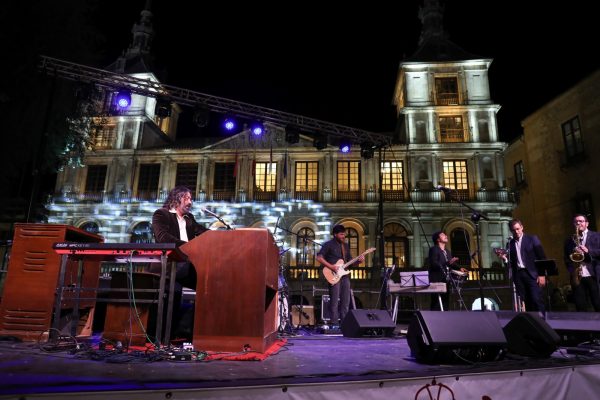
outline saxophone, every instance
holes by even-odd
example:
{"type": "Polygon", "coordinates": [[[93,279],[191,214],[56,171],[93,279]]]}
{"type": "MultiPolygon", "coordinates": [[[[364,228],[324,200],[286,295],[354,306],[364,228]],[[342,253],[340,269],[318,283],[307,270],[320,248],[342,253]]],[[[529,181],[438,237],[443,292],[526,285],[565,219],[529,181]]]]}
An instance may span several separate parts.
{"type": "Polygon", "coordinates": [[[580,233],[578,228],[576,226],[576,231],[573,236],[573,240],[575,247],[569,256],[575,267],[572,273],[572,278],[574,285],[578,286],[580,283],[582,275],[582,267],[581,263],[585,260],[585,254],[581,251],[580,247],[583,243],[582,242],[583,237],[580,233]]]}

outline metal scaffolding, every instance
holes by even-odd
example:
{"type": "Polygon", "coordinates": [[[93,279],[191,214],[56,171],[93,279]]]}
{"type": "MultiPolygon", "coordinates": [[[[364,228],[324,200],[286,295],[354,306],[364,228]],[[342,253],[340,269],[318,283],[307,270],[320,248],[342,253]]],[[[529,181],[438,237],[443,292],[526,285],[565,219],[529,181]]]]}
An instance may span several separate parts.
{"type": "Polygon", "coordinates": [[[182,105],[205,109],[212,112],[233,114],[242,117],[257,119],[285,127],[290,126],[298,127],[304,131],[335,136],[348,139],[357,144],[368,144],[379,148],[391,145],[392,141],[390,136],[376,133],[277,110],[202,93],[157,82],[95,68],[58,59],[45,56],[41,56],[39,69],[46,74],[77,82],[92,83],[102,88],[113,91],[128,90],[136,94],[174,102],[182,105]]]}

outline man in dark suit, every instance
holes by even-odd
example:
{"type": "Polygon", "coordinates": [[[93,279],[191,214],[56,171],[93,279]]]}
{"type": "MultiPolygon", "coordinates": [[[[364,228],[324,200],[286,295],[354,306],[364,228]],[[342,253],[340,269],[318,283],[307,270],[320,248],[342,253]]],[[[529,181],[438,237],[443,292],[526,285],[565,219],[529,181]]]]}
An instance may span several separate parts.
{"type": "MultiPolygon", "coordinates": [[[[190,212],[192,207],[192,196],[189,188],[182,186],[178,186],[170,191],[162,207],[154,212],[152,222],[152,228],[156,243],[175,243],[178,247],[208,230],[198,223],[190,212]]],[[[196,284],[196,271],[194,266],[188,261],[177,262],[172,325],[176,337],[180,335],[190,337],[192,327],[189,323],[182,323],[183,314],[181,308],[182,290],[184,286],[195,290],[196,284]]]]}
{"type": "Polygon", "coordinates": [[[573,224],[575,228],[575,235],[571,236],[565,241],[564,250],[564,260],[571,277],[571,282],[573,297],[577,311],[587,311],[587,299],[588,297],[595,311],[600,311],[600,293],[598,285],[598,272],[597,270],[600,266],[600,235],[599,233],[588,230],[589,221],[587,216],[582,214],[576,214],[573,218],[573,224]],[[571,260],[572,254],[574,258],[581,257],[582,262],[575,262],[571,260]]]}
{"type": "Polygon", "coordinates": [[[537,311],[544,312],[545,310],[541,288],[545,286],[545,276],[539,275],[535,263],[536,260],[542,260],[546,259],[545,253],[538,236],[525,234],[522,222],[516,219],[509,221],[509,228],[514,237],[509,241],[510,266],[512,270],[514,284],[519,296],[525,303],[526,311],[537,311]]]}
{"type": "Polygon", "coordinates": [[[446,247],[448,240],[447,235],[441,231],[437,231],[432,234],[432,240],[434,244],[430,249],[428,255],[429,267],[428,269],[430,282],[447,282],[447,291],[439,296],[436,294],[431,294],[431,301],[430,310],[440,311],[440,298],[445,311],[449,306],[449,298],[450,270],[458,270],[464,273],[468,271],[457,264],[458,258],[453,256],[446,247]]]}

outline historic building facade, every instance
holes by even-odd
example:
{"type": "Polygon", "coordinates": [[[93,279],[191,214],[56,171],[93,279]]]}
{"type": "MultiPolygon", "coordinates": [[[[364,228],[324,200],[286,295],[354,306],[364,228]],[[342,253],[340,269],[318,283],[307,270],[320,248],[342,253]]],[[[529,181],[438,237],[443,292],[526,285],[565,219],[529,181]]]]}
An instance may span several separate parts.
{"type": "MultiPolygon", "coordinates": [[[[301,296],[317,307],[326,287],[315,259],[319,244],[329,239],[332,225],[344,223],[354,256],[383,242],[384,261],[378,251],[367,256],[367,262],[352,272],[357,307],[379,307],[383,272],[393,265],[405,270],[424,269],[433,231],[444,230],[451,239],[450,246],[462,265],[472,268],[471,279],[478,279],[480,266],[490,272],[481,278],[487,284],[506,285],[504,272],[498,265],[492,249],[504,245],[514,204],[504,173],[505,143],[498,141],[496,114],[500,108],[490,97],[487,73],[492,60],[470,55],[446,39],[439,25],[440,9],[422,11],[423,31],[419,50],[400,64],[393,100],[399,119],[392,145],[376,150],[364,143],[353,143],[350,153],[341,153],[336,144],[305,129],[294,132],[275,123],[265,124],[265,132],[258,137],[247,130],[210,141],[178,140],[175,135],[179,110],[174,103],[169,111],[157,106],[157,99],[134,94],[132,107],[123,112],[111,107],[103,126],[93,137],[94,150],[86,153],[84,166],[60,172],[55,194],[49,202],[49,223],[65,223],[100,233],[109,242],[140,242],[152,240],[150,225],[153,211],[161,205],[168,191],[176,185],[188,185],[195,197],[194,212],[198,220],[215,229],[221,228],[215,218],[200,211],[204,208],[221,215],[231,227],[266,227],[273,232],[281,249],[282,271],[292,292],[292,302],[298,303],[301,296]],[[438,186],[450,189],[444,193],[438,186]]],[[[135,24],[133,45],[110,69],[155,81],[145,62],[152,32],[147,23],[135,24]]],[[[468,306],[479,293],[467,294],[468,306]]],[[[111,105],[114,94],[109,94],[107,104],[111,105]]]]}
{"type": "Polygon", "coordinates": [[[592,74],[524,119],[522,123],[524,134],[510,144],[505,154],[506,172],[510,183],[518,192],[518,203],[514,211],[515,216],[523,221],[528,231],[540,237],[548,257],[556,260],[559,268],[559,276],[555,279],[559,286],[569,285],[569,278],[563,259],[563,246],[566,239],[575,234],[571,219],[574,213],[583,213],[589,215],[590,224],[589,229],[596,230],[600,225],[600,218],[597,213],[600,208],[600,188],[597,183],[597,172],[600,168],[600,160],[595,156],[600,150],[600,138],[597,133],[600,129],[600,101],[597,94],[600,89],[600,70],[592,74]]]}

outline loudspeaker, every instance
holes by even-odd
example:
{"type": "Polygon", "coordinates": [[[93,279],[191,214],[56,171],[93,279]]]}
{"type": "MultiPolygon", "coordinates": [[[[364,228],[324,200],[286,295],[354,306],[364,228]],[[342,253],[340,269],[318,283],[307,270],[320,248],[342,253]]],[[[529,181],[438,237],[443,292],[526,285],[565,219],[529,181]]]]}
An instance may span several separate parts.
{"type": "Polygon", "coordinates": [[[548,312],[546,315],[546,321],[551,328],[560,336],[561,341],[561,345],[568,346],[577,346],[584,342],[596,341],[600,340],[600,313],[594,312],[548,312]]]}
{"type": "Polygon", "coordinates": [[[345,337],[378,336],[391,336],[395,328],[395,324],[392,320],[387,310],[371,309],[352,309],[345,317],[341,325],[341,331],[345,337]]]}
{"type": "Polygon", "coordinates": [[[560,338],[558,334],[551,328],[549,324],[536,314],[532,313],[518,313],[503,329],[508,342],[508,348],[509,352],[523,356],[534,357],[548,357],[557,349],[560,338]]]}
{"type": "Polygon", "coordinates": [[[452,363],[490,361],[500,359],[506,350],[507,342],[499,321],[494,312],[426,311],[417,311],[413,316],[409,324],[407,332],[407,340],[413,356],[417,361],[425,363],[452,363]]]}

